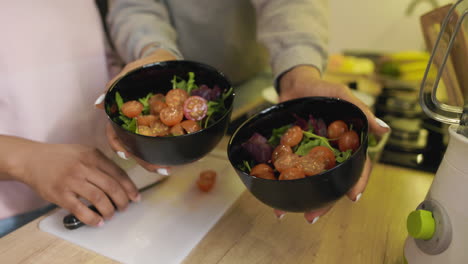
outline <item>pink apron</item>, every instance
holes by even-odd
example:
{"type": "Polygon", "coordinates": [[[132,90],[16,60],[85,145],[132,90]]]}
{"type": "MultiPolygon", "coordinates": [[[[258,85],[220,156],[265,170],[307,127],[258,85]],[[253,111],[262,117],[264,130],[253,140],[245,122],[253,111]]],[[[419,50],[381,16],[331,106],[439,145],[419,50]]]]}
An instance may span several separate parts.
{"type": "MultiPolygon", "coordinates": [[[[105,58],[104,43],[101,22],[93,0],[46,0],[38,1],[16,0],[0,2],[0,82],[0,134],[22,137],[43,142],[58,143],[80,143],[95,146],[107,152],[108,148],[104,135],[105,115],[103,111],[94,108],[94,101],[104,90],[108,77],[105,58]]],[[[41,199],[27,186],[19,182],[0,181],[0,220],[48,204],[41,199]]]]}

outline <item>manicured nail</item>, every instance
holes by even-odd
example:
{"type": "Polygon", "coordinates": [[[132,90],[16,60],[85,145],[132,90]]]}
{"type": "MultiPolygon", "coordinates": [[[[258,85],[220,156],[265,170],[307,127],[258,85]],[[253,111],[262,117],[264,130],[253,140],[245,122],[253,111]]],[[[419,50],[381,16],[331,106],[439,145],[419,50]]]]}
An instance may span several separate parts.
{"type": "Polygon", "coordinates": [[[308,223],[310,224],[314,224],[319,220],[320,216],[315,217],[311,222],[308,223]]]}
{"type": "Polygon", "coordinates": [[[165,176],[169,176],[170,174],[169,170],[165,168],[158,168],[156,171],[157,173],[165,176]]]}
{"type": "Polygon", "coordinates": [[[352,202],[358,202],[362,195],[362,193],[359,193],[356,197],[354,201],[352,202]]]}
{"type": "Polygon", "coordinates": [[[277,219],[281,221],[284,217],[285,215],[285,213],[278,215],[276,215],[277,219]]]}
{"type": "Polygon", "coordinates": [[[386,128],[390,128],[388,124],[387,124],[382,120],[380,118],[376,118],[376,122],[382,127],[386,128]]]}
{"type": "Polygon", "coordinates": [[[102,94],[96,99],[95,104],[96,105],[100,104],[104,101],[105,97],[105,94],[102,94]]]}
{"type": "Polygon", "coordinates": [[[125,160],[128,160],[127,156],[126,156],[125,152],[121,151],[117,151],[117,155],[121,158],[125,160]]]}
{"type": "Polygon", "coordinates": [[[98,227],[102,227],[104,225],[104,221],[101,219],[99,223],[97,225],[98,227]]]}

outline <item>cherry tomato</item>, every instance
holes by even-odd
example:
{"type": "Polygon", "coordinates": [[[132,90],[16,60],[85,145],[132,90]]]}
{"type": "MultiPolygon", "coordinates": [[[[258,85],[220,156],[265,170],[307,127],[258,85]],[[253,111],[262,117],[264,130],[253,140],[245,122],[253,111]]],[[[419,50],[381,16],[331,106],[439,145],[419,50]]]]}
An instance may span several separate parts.
{"type": "Polygon", "coordinates": [[[276,158],[278,159],[274,162],[274,166],[276,170],[280,172],[280,173],[289,168],[296,167],[299,165],[299,156],[295,154],[291,153],[286,153],[276,158]]]}
{"type": "Polygon", "coordinates": [[[312,176],[320,173],[324,171],[326,166],[326,161],[324,157],[315,157],[308,155],[304,155],[306,156],[302,156],[299,160],[299,167],[302,168],[306,176],[312,176]]]}
{"type": "Polygon", "coordinates": [[[300,143],[303,137],[303,130],[298,126],[294,126],[290,128],[289,128],[283,136],[282,136],[280,141],[282,145],[293,147],[300,143]]]}
{"type": "Polygon", "coordinates": [[[289,168],[285,170],[280,174],[279,179],[280,180],[291,180],[296,179],[305,178],[305,174],[303,170],[300,168],[292,167],[294,168],[289,168]]]}
{"type": "Polygon", "coordinates": [[[337,139],[342,136],[341,135],[347,131],[348,131],[348,127],[346,123],[344,121],[340,120],[336,120],[329,125],[327,129],[328,134],[328,138],[333,140],[337,139]]]}
{"type": "Polygon", "coordinates": [[[349,149],[351,149],[353,152],[357,150],[360,144],[359,136],[358,135],[354,130],[351,130],[346,132],[339,138],[338,142],[338,146],[340,150],[341,151],[345,151],[349,149]]]}
{"type": "Polygon", "coordinates": [[[272,168],[268,165],[264,163],[260,163],[260,164],[255,165],[250,172],[250,175],[255,176],[257,176],[263,173],[273,173],[273,168],[272,168]]]}
{"type": "Polygon", "coordinates": [[[203,98],[199,96],[191,96],[185,101],[184,106],[184,114],[187,119],[191,120],[195,120],[197,121],[203,119],[206,115],[208,107],[207,105],[207,101],[203,98]]]}
{"type": "Polygon", "coordinates": [[[271,162],[274,163],[278,158],[280,156],[287,153],[291,153],[293,152],[291,147],[284,145],[279,144],[275,149],[274,149],[272,153],[271,162]]]}
{"type": "Polygon", "coordinates": [[[257,178],[260,178],[272,180],[276,180],[276,178],[273,172],[265,172],[255,175],[257,178]]]}
{"type": "Polygon", "coordinates": [[[154,134],[151,128],[147,126],[141,125],[139,126],[138,127],[138,134],[148,136],[154,136],[154,134]]]}
{"type": "Polygon", "coordinates": [[[180,123],[183,119],[183,111],[181,107],[175,107],[169,106],[161,110],[160,115],[160,119],[165,125],[169,126],[173,126],[176,124],[180,123]]]}
{"type": "Polygon", "coordinates": [[[181,127],[181,123],[177,123],[179,124],[176,124],[170,128],[170,134],[174,135],[175,136],[184,135],[185,133],[185,132],[182,126],[181,127]]]}
{"type": "Polygon", "coordinates": [[[188,93],[184,90],[180,89],[172,89],[167,93],[165,98],[167,105],[175,107],[180,106],[182,106],[187,98],[189,97],[188,93]]]}
{"type": "Polygon", "coordinates": [[[154,115],[142,115],[137,117],[137,124],[140,126],[146,126],[150,127],[153,123],[159,119],[160,118],[154,115]]]}
{"type": "Polygon", "coordinates": [[[124,103],[121,107],[121,112],[126,116],[130,118],[132,118],[136,117],[140,115],[143,109],[143,104],[135,100],[134,100],[124,103]]]}
{"type": "Polygon", "coordinates": [[[210,191],[213,187],[216,181],[217,174],[216,171],[212,170],[205,170],[200,173],[199,178],[197,181],[197,183],[198,187],[201,191],[206,192],[210,191]]]}
{"type": "Polygon", "coordinates": [[[188,133],[193,133],[198,131],[202,129],[201,128],[199,124],[195,121],[191,120],[185,120],[180,123],[180,124],[184,130],[188,133]]]}
{"type": "Polygon", "coordinates": [[[155,137],[156,136],[167,136],[169,133],[169,127],[160,121],[155,121],[151,127],[152,131],[155,137]]]}
{"type": "Polygon", "coordinates": [[[309,155],[313,157],[323,157],[325,162],[325,169],[329,169],[333,168],[336,164],[336,160],[335,156],[333,152],[330,148],[323,146],[318,146],[311,149],[308,154],[309,155]]]}
{"type": "Polygon", "coordinates": [[[150,104],[156,101],[159,101],[164,102],[165,100],[165,96],[161,93],[160,93],[153,95],[149,100],[149,102],[150,104]]]}
{"type": "Polygon", "coordinates": [[[165,102],[157,100],[150,102],[150,113],[154,115],[159,115],[159,114],[162,110],[168,106],[165,102]]]}

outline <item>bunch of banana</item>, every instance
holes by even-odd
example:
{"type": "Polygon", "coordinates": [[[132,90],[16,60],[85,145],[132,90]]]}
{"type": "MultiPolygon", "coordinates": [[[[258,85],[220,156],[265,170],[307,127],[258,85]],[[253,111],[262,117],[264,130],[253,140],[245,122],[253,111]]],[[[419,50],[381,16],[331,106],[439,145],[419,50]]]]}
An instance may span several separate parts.
{"type": "MultiPolygon", "coordinates": [[[[397,79],[404,81],[422,81],[429,60],[430,54],[426,52],[420,51],[403,51],[389,54],[383,57],[380,64],[378,68],[378,73],[382,75],[397,79]]],[[[436,73],[431,71],[430,76],[436,73]]]]}

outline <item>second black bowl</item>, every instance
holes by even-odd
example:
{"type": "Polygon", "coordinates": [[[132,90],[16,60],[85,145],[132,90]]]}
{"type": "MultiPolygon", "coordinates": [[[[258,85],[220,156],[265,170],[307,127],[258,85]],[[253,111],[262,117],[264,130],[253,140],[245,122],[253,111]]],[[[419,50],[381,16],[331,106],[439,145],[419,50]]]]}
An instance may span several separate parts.
{"type": "Polygon", "coordinates": [[[125,101],[137,100],[146,96],[151,92],[166,94],[172,87],[171,81],[175,75],[185,79],[190,71],[194,73],[196,84],[200,85],[204,84],[212,88],[216,85],[220,87],[223,94],[231,88],[231,83],[223,74],[211,66],[192,61],[179,60],[161,62],[143,66],[128,73],[113,83],[105,96],[105,106],[106,112],[117,135],[129,151],[137,157],[152,164],[165,165],[180,165],[192,162],[201,158],[213,150],[225,134],[229,123],[233,107],[234,93],[230,94],[225,101],[226,110],[213,124],[199,131],[179,136],[154,137],[137,134],[124,129],[116,120],[117,113],[112,113],[110,109],[115,105],[115,95],[117,91],[125,101]]]}
{"type": "Polygon", "coordinates": [[[259,200],[271,207],[285,211],[298,212],[303,212],[321,208],[336,201],[352,188],[358,180],[363,170],[367,151],[368,123],[365,115],[358,107],[344,100],[322,97],[307,97],[293,100],[278,104],[267,109],[252,117],[237,128],[230,140],[228,147],[228,154],[229,160],[247,189],[259,200]],[[256,132],[267,138],[271,136],[273,129],[286,125],[294,123],[296,119],[295,115],[307,120],[310,115],[324,120],[327,125],[336,120],[342,120],[352,127],[361,137],[360,147],[344,162],[320,174],[296,180],[272,180],[255,177],[250,175],[241,168],[244,160],[248,161],[253,159],[240,145],[245,142],[256,132]]]}

